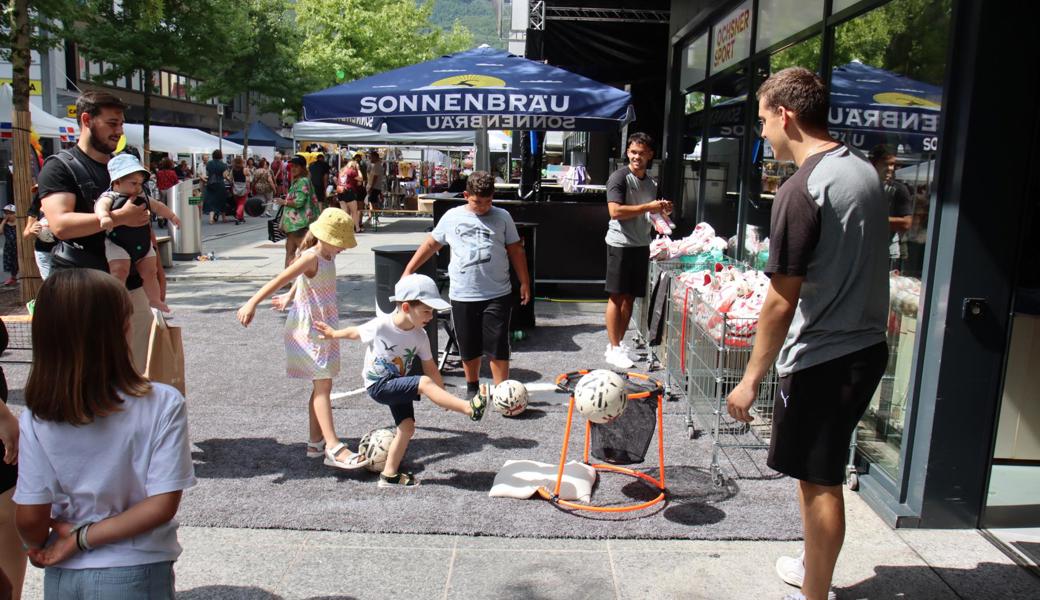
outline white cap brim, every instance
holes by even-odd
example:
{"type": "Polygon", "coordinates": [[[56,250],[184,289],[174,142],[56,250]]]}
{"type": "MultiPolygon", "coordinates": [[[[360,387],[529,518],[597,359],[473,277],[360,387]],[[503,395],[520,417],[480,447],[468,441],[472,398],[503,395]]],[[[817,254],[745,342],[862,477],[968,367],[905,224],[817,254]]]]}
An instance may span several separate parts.
{"type": "Polygon", "coordinates": [[[388,299],[392,302],[420,301],[435,310],[448,310],[451,308],[451,304],[441,298],[411,298],[404,300],[399,300],[394,296],[392,296],[388,299]]]}

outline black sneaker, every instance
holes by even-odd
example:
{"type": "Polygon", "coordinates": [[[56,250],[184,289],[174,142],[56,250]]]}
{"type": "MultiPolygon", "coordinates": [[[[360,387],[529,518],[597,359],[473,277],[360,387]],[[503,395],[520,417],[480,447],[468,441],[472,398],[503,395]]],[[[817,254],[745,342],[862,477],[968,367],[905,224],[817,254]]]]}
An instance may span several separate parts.
{"type": "Polygon", "coordinates": [[[471,413],[470,418],[474,421],[480,421],[482,418],[488,403],[488,391],[487,384],[481,383],[477,393],[470,401],[471,413]]]}
{"type": "Polygon", "coordinates": [[[419,486],[419,481],[412,473],[406,472],[400,472],[393,476],[388,476],[381,473],[379,478],[378,487],[383,488],[397,487],[412,488],[419,486]]]}

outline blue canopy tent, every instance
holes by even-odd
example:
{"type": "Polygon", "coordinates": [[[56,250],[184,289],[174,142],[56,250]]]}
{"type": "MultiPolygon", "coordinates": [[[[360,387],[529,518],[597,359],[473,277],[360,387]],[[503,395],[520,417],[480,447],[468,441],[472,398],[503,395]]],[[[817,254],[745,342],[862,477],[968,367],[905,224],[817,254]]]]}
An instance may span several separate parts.
{"type": "MultiPolygon", "coordinates": [[[[293,142],[279,135],[269,127],[260,121],[256,121],[249,126],[248,131],[248,141],[250,145],[257,146],[273,146],[279,148],[293,148],[293,142]]],[[[237,143],[242,144],[244,140],[246,129],[225,137],[224,139],[237,143]]]]}

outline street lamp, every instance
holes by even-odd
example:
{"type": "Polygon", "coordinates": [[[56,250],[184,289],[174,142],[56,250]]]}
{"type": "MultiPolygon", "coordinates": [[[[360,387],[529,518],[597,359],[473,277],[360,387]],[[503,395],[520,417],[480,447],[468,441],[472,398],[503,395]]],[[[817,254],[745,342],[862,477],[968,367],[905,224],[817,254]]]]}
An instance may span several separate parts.
{"type": "Polygon", "coordinates": [[[218,99],[217,109],[218,119],[218,148],[222,155],[222,142],[223,136],[222,119],[224,112],[224,107],[221,101],[218,99]]]}

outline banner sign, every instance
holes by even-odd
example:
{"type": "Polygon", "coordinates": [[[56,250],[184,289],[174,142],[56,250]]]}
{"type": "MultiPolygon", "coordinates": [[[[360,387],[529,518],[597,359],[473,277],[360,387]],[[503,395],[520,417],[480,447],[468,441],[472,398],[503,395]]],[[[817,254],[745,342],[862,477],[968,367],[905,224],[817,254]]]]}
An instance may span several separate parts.
{"type": "Polygon", "coordinates": [[[716,73],[749,56],[751,47],[751,32],[753,16],[752,0],[748,0],[714,26],[711,52],[712,62],[711,73],[716,73]]]}

